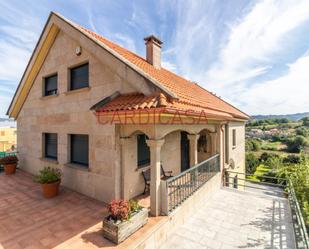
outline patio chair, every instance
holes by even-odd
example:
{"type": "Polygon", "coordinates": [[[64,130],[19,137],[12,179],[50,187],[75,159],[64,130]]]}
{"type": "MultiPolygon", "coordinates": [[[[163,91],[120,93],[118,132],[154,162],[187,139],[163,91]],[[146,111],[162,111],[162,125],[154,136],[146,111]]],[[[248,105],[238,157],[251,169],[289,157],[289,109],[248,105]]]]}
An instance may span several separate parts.
{"type": "MultiPolygon", "coordinates": [[[[147,169],[143,171],[142,170],[142,174],[145,184],[144,190],[143,194],[144,194],[150,190],[150,181],[151,179],[150,168],[147,169]]],[[[168,178],[172,177],[172,171],[165,171],[161,163],[161,179],[164,180],[168,179],[168,178]]]]}

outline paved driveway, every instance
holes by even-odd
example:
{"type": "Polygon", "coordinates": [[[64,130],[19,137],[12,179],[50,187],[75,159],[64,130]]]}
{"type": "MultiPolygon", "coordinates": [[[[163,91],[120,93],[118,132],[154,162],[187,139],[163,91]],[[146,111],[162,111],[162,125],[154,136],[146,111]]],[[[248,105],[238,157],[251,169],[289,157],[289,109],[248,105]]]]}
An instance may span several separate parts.
{"type": "Polygon", "coordinates": [[[183,226],[171,235],[168,241],[161,249],[189,249],[210,248],[217,249],[240,248],[263,248],[294,249],[294,239],[290,213],[287,200],[280,197],[254,193],[249,193],[226,189],[221,189],[193,216],[187,220],[183,226]]]}

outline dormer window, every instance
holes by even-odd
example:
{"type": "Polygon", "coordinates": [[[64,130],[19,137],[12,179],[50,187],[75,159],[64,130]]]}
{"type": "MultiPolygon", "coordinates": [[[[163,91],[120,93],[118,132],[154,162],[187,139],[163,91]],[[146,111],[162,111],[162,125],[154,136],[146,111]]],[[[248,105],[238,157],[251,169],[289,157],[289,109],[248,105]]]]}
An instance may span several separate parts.
{"type": "Polygon", "coordinates": [[[57,94],[58,90],[57,89],[57,74],[47,77],[44,78],[44,96],[58,95],[57,94]]]}

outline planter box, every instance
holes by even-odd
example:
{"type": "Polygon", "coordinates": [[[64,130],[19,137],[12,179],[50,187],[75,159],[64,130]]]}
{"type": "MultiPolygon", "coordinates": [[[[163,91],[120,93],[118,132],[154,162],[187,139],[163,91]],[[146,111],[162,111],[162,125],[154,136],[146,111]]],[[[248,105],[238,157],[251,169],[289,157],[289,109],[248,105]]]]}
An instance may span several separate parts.
{"type": "Polygon", "coordinates": [[[121,243],[123,241],[135,232],[146,224],[148,220],[148,209],[144,208],[132,216],[129,220],[117,223],[116,223],[111,220],[107,220],[106,217],[103,221],[103,233],[104,237],[117,244],[121,243]]]}

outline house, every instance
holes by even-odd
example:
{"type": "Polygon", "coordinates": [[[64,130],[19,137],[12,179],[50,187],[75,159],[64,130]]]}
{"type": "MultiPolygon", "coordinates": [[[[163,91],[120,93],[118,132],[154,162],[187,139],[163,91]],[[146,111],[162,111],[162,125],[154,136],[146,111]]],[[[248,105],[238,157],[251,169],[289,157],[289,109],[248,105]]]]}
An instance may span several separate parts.
{"type": "Polygon", "coordinates": [[[14,127],[0,127],[0,152],[4,152],[14,150],[16,146],[16,128],[14,127]]]}
{"type": "MultiPolygon", "coordinates": [[[[8,111],[8,115],[17,120],[17,132],[20,167],[31,173],[36,173],[45,166],[60,167],[63,173],[62,185],[104,202],[120,198],[130,199],[143,193],[145,186],[142,172],[150,168],[150,192],[151,214],[157,216],[162,212],[161,165],[164,171],[170,171],[175,176],[210,158],[219,168],[220,173],[225,168],[231,167],[238,172],[245,172],[244,148],[245,124],[249,116],[198,85],[161,67],[161,52],[162,42],[155,36],[146,37],[146,59],[55,13],[51,13],[20,82],[8,111]]],[[[217,186],[222,183],[218,180],[217,186]]]]}

